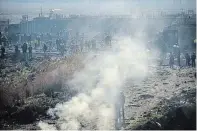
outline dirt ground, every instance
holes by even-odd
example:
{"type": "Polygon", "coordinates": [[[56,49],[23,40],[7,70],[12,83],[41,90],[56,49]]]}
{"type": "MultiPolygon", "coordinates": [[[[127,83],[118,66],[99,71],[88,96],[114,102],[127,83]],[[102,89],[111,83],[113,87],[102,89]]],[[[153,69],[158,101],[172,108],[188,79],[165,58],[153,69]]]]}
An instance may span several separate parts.
{"type": "MultiPolygon", "coordinates": [[[[196,88],[196,79],[194,75],[195,71],[196,72],[195,68],[184,68],[179,70],[175,69],[171,69],[167,67],[157,67],[156,70],[152,70],[152,74],[148,78],[141,82],[131,83],[129,83],[129,85],[125,87],[124,91],[126,98],[125,111],[126,123],[125,128],[128,129],[132,129],[132,127],[138,124],[142,121],[140,120],[146,119],[146,114],[152,110],[154,108],[161,102],[165,100],[170,100],[172,97],[181,95],[181,92],[185,91],[186,92],[196,88]]],[[[159,113],[158,116],[156,117],[159,117],[159,113]]],[[[154,67],[149,67],[152,68],[154,67]]]]}
{"type": "Polygon", "coordinates": [[[74,56],[66,58],[45,58],[42,56],[36,56],[36,54],[32,60],[28,62],[28,66],[22,61],[20,59],[16,60],[13,60],[13,55],[11,54],[7,55],[5,59],[0,59],[0,92],[0,109],[5,107],[6,106],[12,106],[15,102],[16,101],[22,100],[34,95],[41,93],[43,93],[45,87],[49,85],[56,84],[61,81],[61,76],[65,76],[66,77],[73,73],[72,72],[78,68],[78,66],[74,66],[72,65],[77,65],[78,60],[77,56],[74,56]]]}
{"type": "MultiPolygon", "coordinates": [[[[196,88],[196,78],[193,76],[197,69],[193,68],[171,69],[168,67],[149,66],[149,73],[148,77],[141,81],[128,81],[125,86],[123,90],[126,98],[125,109],[125,122],[124,129],[132,129],[138,125],[143,123],[147,116],[148,112],[150,112],[162,102],[166,100],[170,100],[175,96],[180,96],[183,91],[186,92],[196,88]]],[[[58,81],[61,80],[61,76],[68,76],[72,74],[76,70],[82,68],[79,63],[80,56],[75,58],[76,59],[70,58],[59,60],[43,60],[32,62],[32,68],[25,68],[21,64],[17,72],[17,68],[13,71],[10,71],[10,67],[9,71],[2,81],[6,82],[8,78],[8,84],[0,83],[9,86],[3,88],[10,88],[12,91],[16,89],[21,89],[15,91],[11,95],[21,92],[25,93],[24,89],[28,88],[33,89],[33,94],[29,95],[32,97],[26,99],[23,95],[17,97],[25,98],[25,103],[30,103],[35,100],[39,102],[39,103],[34,102],[34,105],[38,105],[43,106],[39,104],[43,102],[48,104],[46,108],[42,112],[46,111],[51,105],[53,106],[57,103],[59,98],[54,99],[50,97],[50,99],[46,96],[37,96],[36,91],[38,87],[45,87],[58,81]],[[15,79],[17,82],[16,87],[12,87],[15,79]],[[37,76],[33,76],[33,80],[29,79],[35,72],[37,76]],[[15,77],[20,74],[24,74],[21,76],[15,77]],[[26,88],[20,88],[24,86],[26,88]],[[35,99],[33,98],[36,94],[35,99]]],[[[39,129],[36,123],[40,120],[40,116],[36,120],[29,124],[13,124],[8,128],[1,128],[4,129],[39,129]]],[[[12,100],[16,98],[9,95],[7,100],[12,100]]],[[[151,117],[158,117],[162,116],[162,113],[158,113],[157,115],[151,117]]],[[[11,67],[19,67],[16,64],[11,67]]],[[[41,90],[40,93],[41,93],[45,90],[41,90]]],[[[3,72],[6,68],[2,70],[3,72]]]]}

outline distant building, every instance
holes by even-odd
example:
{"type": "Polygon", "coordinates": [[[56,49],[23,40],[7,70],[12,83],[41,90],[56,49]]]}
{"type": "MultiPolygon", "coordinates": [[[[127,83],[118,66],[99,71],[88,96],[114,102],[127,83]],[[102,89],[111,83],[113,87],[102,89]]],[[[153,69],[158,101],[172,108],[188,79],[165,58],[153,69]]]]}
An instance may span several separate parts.
{"type": "Polygon", "coordinates": [[[67,24],[66,19],[62,19],[62,17],[57,17],[56,19],[52,19],[49,17],[48,17],[41,16],[37,17],[30,21],[21,21],[20,24],[20,33],[24,34],[39,33],[52,33],[50,32],[56,33],[65,28],[66,22],[67,24]]]}
{"type": "Polygon", "coordinates": [[[173,24],[165,28],[163,32],[164,34],[164,39],[169,48],[171,48],[173,45],[178,44],[181,50],[184,51],[189,50],[193,50],[194,41],[196,38],[196,15],[194,14],[190,11],[188,11],[189,13],[187,14],[183,14],[179,16],[173,24]]]}
{"type": "Polygon", "coordinates": [[[14,34],[19,34],[20,32],[20,24],[10,24],[8,27],[8,33],[9,35],[14,34]]]}
{"type": "Polygon", "coordinates": [[[9,20],[0,20],[0,32],[7,33],[9,24],[9,20]]]}
{"type": "Polygon", "coordinates": [[[14,33],[26,34],[28,35],[33,33],[42,34],[50,33],[54,36],[58,34],[61,38],[62,37],[70,39],[74,38],[77,32],[82,33],[86,33],[87,30],[95,32],[95,34],[93,33],[88,34],[88,36],[83,36],[83,41],[91,39],[99,32],[99,34],[106,34],[103,32],[107,32],[113,34],[113,33],[134,34],[138,31],[138,27],[142,21],[150,21],[146,24],[150,24],[144,32],[147,34],[148,38],[152,40],[155,36],[158,31],[162,28],[159,26],[153,26],[153,23],[163,23],[166,27],[163,31],[165,35],[164,41],[170,47],[177,43],[183,48],[192,43],[196,37],[196,32],[195,34],[196,26],[196,15],[194,11],[190,10],[186,12],[182,12],[176,13],[169,13],[165,11],[157,12],[159,11],[152,11],[145,13],[141,16],[141,15],[136,18],[130,15],[110,16],[101,15],[97,16],[72,15],[65,17],[62,15],[58,15],[54,14],[53,10],[51,10],[48,17],[42,16],[42,10],[38,17],[34,18],[33,20],[29,20],[27,15],[22,16],[22,19],[19,25],[10,25],[9,32],[14,33]],[[129,26],[131,25],[137,25],[135,26],[129,26]],[[68,32],[65,35],[64,32],[68,32]]]}

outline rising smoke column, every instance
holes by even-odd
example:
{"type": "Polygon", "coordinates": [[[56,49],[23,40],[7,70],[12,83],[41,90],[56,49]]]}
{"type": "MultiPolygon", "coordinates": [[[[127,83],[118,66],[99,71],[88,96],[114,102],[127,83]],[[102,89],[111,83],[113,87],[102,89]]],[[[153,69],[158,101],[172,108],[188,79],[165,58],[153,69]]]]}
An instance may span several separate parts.
{"type": "Polygon", "coordinates": [[[101,52],[95,56],[96,55],[91,52],[85,61],[85,68],[80,71],[75,73],[69,83],[69,87],[77,89],[80,93],[69,101],[62,104],[57,104],[55,108],[49,110],[48,113],[53,116],[55,115],[59,117],[55,126],[48,125],[48,124],[40,121],[39,126],[42,129],[99,129],[114,129],[114,121],[115,117],[114,104],[118,98],[117,97],[117,93],[123,88],[124,84],[128,81],[137,80],[141,80],[147,75],[148,69],[147,62],[147,58],[145,52],[145,48],[143,42],[138,40],[126,37],[122,37],[124,38],[119,38],[118,42],[113,44],[112,49],[101,52]]]}

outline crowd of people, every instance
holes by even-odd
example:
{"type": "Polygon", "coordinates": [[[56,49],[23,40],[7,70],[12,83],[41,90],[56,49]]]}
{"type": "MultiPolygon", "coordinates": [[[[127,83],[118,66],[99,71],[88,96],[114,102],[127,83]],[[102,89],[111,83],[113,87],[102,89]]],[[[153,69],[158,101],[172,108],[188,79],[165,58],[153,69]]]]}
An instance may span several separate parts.
{"type": "MultiPolygon", "coordinates": [[[[194,67],[196,66],[196,55],[194,51],[190,56],[189,53],[186,53],[185,56],[185,66],[187,67],[191,67],[189,66],[194,67]]],[[[175,62],[174,58],[175,60],[175,58],[172,52],[171,51],[169,58],[169,64],[170,68],[173,68],[175,64],[174,60],[175,62]]],[[[180,53],[177,58],[177,65],[180,67],[184,66],[182,64],[181,66],[180,59],[180,53]]]]}
{"type": "MultiPolygon", "coordinates": [[[[28,62],[33,59],[33,48],[38,51],[38,48],[42,48],[45,58],[47,55],[47,51],[51,51],[55,47],[57,52],[59,52],[63,57],[65,52],[68,52],[68,50],[72,51],[73,53],[82,52],[83,52],[85,47],[88,50],[95,50],[96,48],[96,44],[95,40],[85,41],[83,40],[79,41],[80,44],[77,43],[78,38],[76,37],[75,37],[68,42],[68,39],[64,39],[60,37],[56,38],[54,38],[50,35],[48,33],[47,37],[48,36],[46,40],[40,37],[35,37],[36,41],[32,42],[27,41],[23,40],[23,44],[15,44],[14,49],[15,47],[14,53],[14,57],[17,58],[20,56],[20,47],[22,51],[22,59],[28,66],[28,62]],[[52,39],[55,39],[55,42],[52,42],[52,39]]],[[[116,117],[115,121],[116,129],[120,129],[120,125],[125,122],[124,121],[124,111],[125,97],[122,91],[119,95],[119,99],[115,105],[116,117]]],[[[169,64],[170,68],[174,68],[175,62],[175,58],[177,58],[177,64],[180,68],[182,66],[181,63],[181,59],[180,54],[181,56],[180,49],[178,52],[174,53],[171,52],[169,56],[169,64]]],[[[190,53],[185,53],[185,66],[188,67],[195,67],[196,65],[196,55],[194,51],[193,53],[189,54],[190,53]]],[[[6,41],[4,36],[3,38],[0,32],[1,58],[5,58],[5,51],[6,41]]],[[[107,34],[103,40],[103,43],[105,43],[105,46],[111,47],[112,43],[112,37],[108,35],[107,34]]],[[[29,37],[28,35],[28,39],[30,39],[29,37]]]]}
{"type": "MultiPolygon", "coordinates": [[[[33,54],[33,48],[36,50],[43,48],[42,49],[44,56],[47,56],[47,52],[50,51],[55,48],[56,52],[57,50],[62,57],[66,53],[74,53],[92,50],[96,50],[97,49],[96,44],[96,40],[92,39],[88,41],[83,38],[84,37],[79,38],[80,34],[78,33],[76,34],[70,38],[67,37],[69,36],[55,36],[55,37],[50,34],[43,35],[33,34],[29,36],[25,35],[22,37],[22,41],[20,41],[24,43],[22,45],[18,43],[15,44],[15,58],[18,58],[20,55],[20,51],[21,49],[23,55],[22,59],[27,63],[30,59],[31,61],[33,57],[32,52],[33,54]],[[29,41],[32,40],[34,41],[29,41]]],[[[196,56],[195,52],[191,54],[185,52],[185,64],[184,66],[189,67],[195,67],[196,65],[196,56]]],[[[183,64],[181,66],[180,49],[178,52],[174,53],[171,52],[169,58],[169,64],[170,68],[173,68],[175,64],[175,58],[177,58],[177,64],[179,67],[183,67],[183,64]]],[[[6,57],[5,56],[5,51],[6,53],[5,46],[9,44],[5,44],[9,41],[4,35],[3,37],[0,31],[1,57],[2,58],[6,57]]],[[[111,46],[112,39],[110,35],[106,35],[102,41],[105,45],[106,46],[111,46]]]]}
{"type": "MultiPolygon", "coordinates": [[[[6,49],[13,49],[14,47],[14,58],[15,60],[19,58],[20,58],[27,63],[31,60],[33,59],[33,55],[32,55],[34,51],[39,52],[43,52],[44,56],[48,56],[49,53],[46,52],[59,52],[60,56],[65,56],[65,54],[74,54],[80,52],[85,52],[93,50],[97,50],[96,41],[96,39],[92,38],[87,38],[89,39],[84,38],[84,33],[80,34],[78,33],[74,33],[68,37],[69,36],[60,35],[56,35],[52,36],[52,35],[48,33],[46,34],[41,34],[21,35],[19,39],[8,46],[8,42],[7,44],[9,38],[5,38],[0,32],[0,37],[1,53],[1,57],[3,58],[5,57],[5,53],[8,53],[6,49]]],[[[111,45],[111,37],[107,34],[103,40],[102,40],[105,45],[111,45]]]]}

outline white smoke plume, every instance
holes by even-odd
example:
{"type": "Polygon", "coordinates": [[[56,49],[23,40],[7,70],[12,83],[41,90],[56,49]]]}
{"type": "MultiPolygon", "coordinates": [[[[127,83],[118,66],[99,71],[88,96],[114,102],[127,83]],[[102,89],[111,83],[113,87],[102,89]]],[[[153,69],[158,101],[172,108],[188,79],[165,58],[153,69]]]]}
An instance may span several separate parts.
{"type": "Polygon", "coordinates": [[[148,71],[148,62],[146,49],[143,41],[135,39],[128,37],[119,37],[117,42],[113,43],[113,47],[109,50],[97,53],[90,53],[84,61],[85,67],[80,72],[76,72],[73,76],[69,83],[70,87],[77,89],[80,93],[69,101],[61,104],[57,104],[55,108],[49,110],[48,112],[53,116],[58,116],[59,118],[55,126],[48,125],[47,123],[41,122],[39,124],[40,129],[77,129],[75,130],[84,129],[99,129],[97,130],[106,129],[114,129],[114,124],[115,114],[114,103],[118,100],[117,93],[121,91],[127,81],[138,80],[142,80],[147,75],[148,71]]]}

